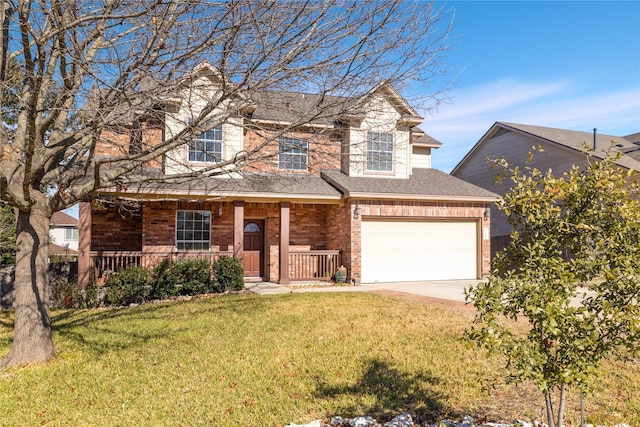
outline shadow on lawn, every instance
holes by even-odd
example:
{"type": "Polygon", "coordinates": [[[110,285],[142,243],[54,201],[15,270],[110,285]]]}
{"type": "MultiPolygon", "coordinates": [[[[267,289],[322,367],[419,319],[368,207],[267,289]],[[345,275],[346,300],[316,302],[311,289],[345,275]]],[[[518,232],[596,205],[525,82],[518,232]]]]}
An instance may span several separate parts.
{"type": "Polygon", "coordinates": [[[367,364],[366,369],[356,384],[342,385],[320,384],[316,391],[317,397],[325,399],[333,399],[338,402],[334,405],[329,404],[335,413],[327,414],[328,417],[339,416],[350,418],[367,415],[373,417],[379,422],[385,422],[402,413],[406,412],[417,418],[418,422],[434,422],[445,417],[459,417],[460,415],[445,403],[445,395],[436,389],[440,380],[428,372],[407,373],[382,360],[372,359],[367,364]],[[350,403],[340,404],[347,399],[350,403]]]}
{"type": "Polygon", "coordinates": [[[165,303],[147,304],[134,307],[111,308],[84,310],[69,310],[54,312],[52,316],[53,330],[63,339],[75,342],[88,349],[94,354],[101,355],[111,351],[130,350],[155,340],[175,343],[188,340],[184,335],[191,327],[186,323],[182,324],[179,320],[198,318],[206,314],[223,315],[230,310],[239,311],[247,311],[252,308],[256,309],[256,301],[249,301],[245,298],[229,298],[226,297],[185,301],[173,301],[165,303]],[[173,327],[167,328],[166,321],[171,321],[173,327]]]}

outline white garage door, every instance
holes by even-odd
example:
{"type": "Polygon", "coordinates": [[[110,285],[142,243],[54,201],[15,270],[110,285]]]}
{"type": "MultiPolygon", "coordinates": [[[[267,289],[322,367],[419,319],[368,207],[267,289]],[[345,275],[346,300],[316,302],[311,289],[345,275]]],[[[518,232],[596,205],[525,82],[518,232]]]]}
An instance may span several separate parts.
{"type": "Polygon", "coordinates": [[[371,220],[363,219],[361,236],[362,283],[405,281],[472,279],[477,278],[477,222],[411,221],[371,220]]]}

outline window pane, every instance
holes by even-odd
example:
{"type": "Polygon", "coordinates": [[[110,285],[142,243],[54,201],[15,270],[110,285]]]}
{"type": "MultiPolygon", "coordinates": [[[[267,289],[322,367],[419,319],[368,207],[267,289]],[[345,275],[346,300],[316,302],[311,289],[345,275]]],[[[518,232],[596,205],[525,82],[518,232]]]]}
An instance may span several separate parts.
{"type": "Polygon", "coordinates": [[[194,140],[189,143],[189,161],[202,162],[209,162],[216,163],[222,161],[222,125],[218,125],[217,127],[202,133],[194,140]]]}
{"type": "Polygon", "coordinates": [[[366,157],[367,161],[367,170],[378,171],[393,171],[393,134],[389,133],[369,132],[367,136],[367,153],[366,157]]]}
{"type": "Polygon", "coordinates": [[[208,250],[210,246],[210,212],[206,211],[178,211],[176,217],[176,246],[178,250],[208,250]]]}
{"type": "Polygon", "coordinates": [[[307,142],[299,139],[284,137],[279,139],[279,157],[278,161],[280,169],[307,170],[307,166],[308,156],[307,152],[308,146],[307,142]]]}
{"type": "Polygon", "coordinates": [[[248,223],[244,228],[244,232],[247,233],[255,233],[260,232],[260,227],[255,223],[248,223]]]}

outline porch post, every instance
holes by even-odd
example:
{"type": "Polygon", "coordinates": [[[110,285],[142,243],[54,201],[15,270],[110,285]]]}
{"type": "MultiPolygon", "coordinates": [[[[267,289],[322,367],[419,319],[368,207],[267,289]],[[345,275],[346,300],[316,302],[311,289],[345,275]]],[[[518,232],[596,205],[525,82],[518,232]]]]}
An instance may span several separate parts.
{"type": "Polygon", "coordinates": [[[234,211],[234,224],[233,237],[234,245],[233,249],[234,257],[242,261],[243,257],[243,245],[244,215],[244,211],[245,201],[233,201],[234,211]]]}
{"type": "Polygon", "coordinates": [[[290,202],[280,202],[280,232],[279,255],[279,284],[290,284],[289,265],[289,250],[290,228],[290,202]]]}
{"type": "Polygon", "coordinates": [[[90,259],[91,243],[92,215],[90,202],[81,202],[79,206],[78,261],[78,285],[80,288],[84,288],[90,283],[91,267],[91,257],[90,259]]]}

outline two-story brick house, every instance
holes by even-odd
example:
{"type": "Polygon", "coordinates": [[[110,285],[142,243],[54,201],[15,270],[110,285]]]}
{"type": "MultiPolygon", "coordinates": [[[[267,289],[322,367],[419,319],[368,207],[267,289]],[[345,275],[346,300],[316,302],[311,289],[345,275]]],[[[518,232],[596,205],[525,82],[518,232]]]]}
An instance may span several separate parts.
{"type": "MultiPolygon", "coordinates": [[[[318,104],[318,95],[287,92],[257,92],[221,124],[199,134],[191,143],[177,148],[150,166],[155,176],[176,176],[214,164],[229,163],[239,154],[254,151],[258,155],[240,171],[172,183],[152,180],[138,185],[118,186],[97,191],[93,200],[80,204],[79,280],[87,281],[91,271],[113,270],[125,265],[151,265],[162,257],[202,257],[235,256],[243,260],[245,276],[283,283],[302,280],[325,280],[331,278],[340,265],[347,267],[349,278],[359,282],[419,281],[423,280],[478,278],[489,272],[489,205],[497,197],[493,193],[431,168],[431,150],[441,145],[417,127],[423,119],[391,86],[382,84],[360,99],[333,100],[360,106],[348,115],[343,108],[324,109],[318,115],[305,106],[318,104]],[[127,200],[127,210],[108,201],[127,200]]],[[[164,106],[168,113],[162,119],[132,126],[131,135],[118,131],[105,131],[105,145],[96,153],[106,156],[133,144],[150,145],[183,129],[203,107],[193,92],[218,85],[213,67],[203,66],[178,95],[164,106]]]]}

